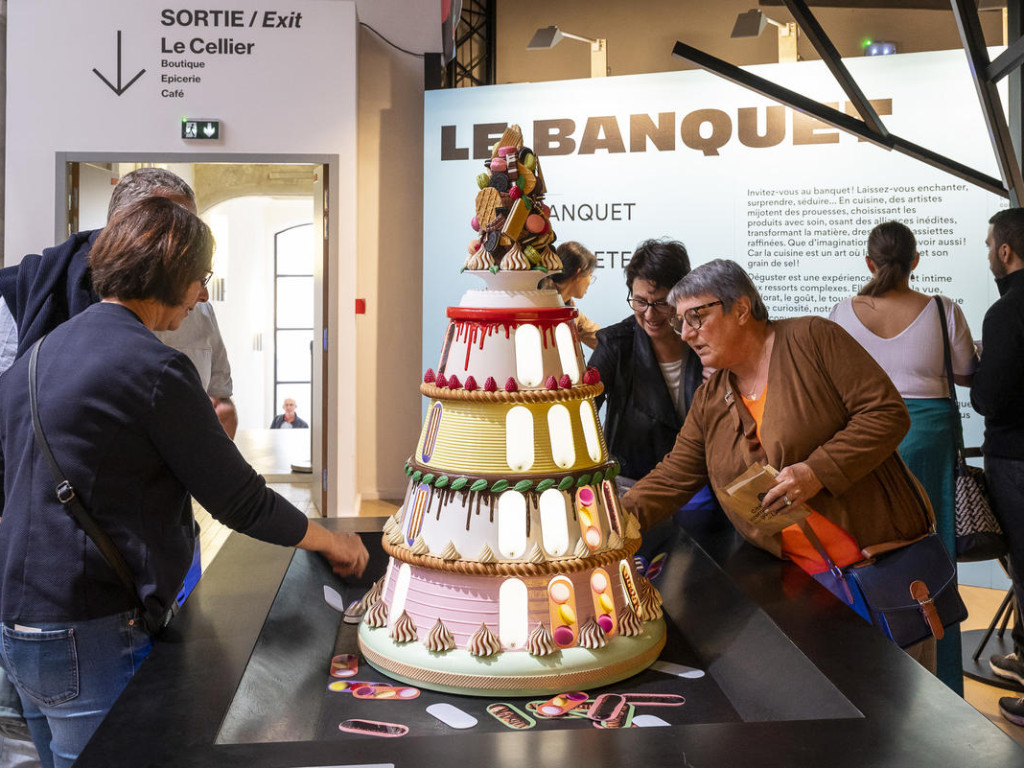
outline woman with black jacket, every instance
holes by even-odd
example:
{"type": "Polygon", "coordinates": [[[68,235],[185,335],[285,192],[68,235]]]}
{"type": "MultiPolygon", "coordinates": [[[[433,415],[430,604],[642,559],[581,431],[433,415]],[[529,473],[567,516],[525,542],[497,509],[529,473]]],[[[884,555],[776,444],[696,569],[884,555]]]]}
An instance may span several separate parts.
{"type": "Polygon", "coordinates": [[[691,270],[686,247],[678,241],[651,239],[640,244],[626,267],[627,302],[634,314],[597,332],[598,346],[588,362],[600,372],[605,393],[597,399],[597,405],[606,404],[604,427],[610,453],[620,462],[622,477],[636,480],[647,474],[671,449],[689,408],[694,391],[703,382],[701,362],[683,341],[673,326],[675,310],[666,300],[671,288],[691,270]]]}

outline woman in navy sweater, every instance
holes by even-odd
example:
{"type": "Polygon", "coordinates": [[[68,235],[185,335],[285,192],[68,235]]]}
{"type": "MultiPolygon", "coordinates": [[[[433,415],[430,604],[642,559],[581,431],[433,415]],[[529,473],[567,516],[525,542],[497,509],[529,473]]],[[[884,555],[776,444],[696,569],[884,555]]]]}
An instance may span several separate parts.
{"type": "Polygon", "coordinates": [[[205,302],[214,246],[205,223],[167,198],[149,198],[129,206],[113,218],[94,244],[90,262],[95,290],[103,300],[57,328],[43,340],[38,359],[38,408],[42,427],[58,464],[85,507],[118,547],[133,574],[139,599],[128,593],[100,552],[57,499],[50,469],[36,446],[29,403],[28,353],[0,379],[0,440],[3,506],[0,546],[0,656],[18,690],[43,766],[70,766],[152,646],[140,619],[139,600],[147,615],[160,616],[170,609],[193,556],[194,530],[190,494],[223,524],[260,540],[322,552],[339,574],[361,574],[369,556],[357,536],[329,533],[267,487],[223,431],[193,365],[185,355],[161,343],[151,332],[175,329],[200,300],[205,302]]]}

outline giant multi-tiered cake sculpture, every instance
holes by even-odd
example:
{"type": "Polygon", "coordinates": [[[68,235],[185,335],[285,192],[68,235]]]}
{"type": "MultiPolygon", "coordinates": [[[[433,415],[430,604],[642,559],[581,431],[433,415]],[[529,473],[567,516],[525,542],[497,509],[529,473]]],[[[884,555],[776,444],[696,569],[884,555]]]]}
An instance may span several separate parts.
{"type": "Polygon", "coordinates": [[[564,307],[556,291],[535,288],[547,270],[559,269],[539,163],[514,125],[505,131],[480,177],[473,227],[477,232],[465,268],[486,280],[487,289],[467,291],[458,307],[451,307],[438,369],[427,371],[420,391],[431,401],[416,451],[405,467],[411,478],[402,508],[384,526],[384,547],[391,559],[386,574],[363,600],[366,612],[359,634],[361,652],[369,663],[395,678],[435,689],[482,695],[532,695],[599,686],[634,675],[655,660],[666,639],[658,591],[636,571],[632,558],[640,543],[638,520],[619,506],[614,479],[619,467],[608,455],[593,400],[603,389],[595,369],[585,369],[572,307],[564,307]]]}

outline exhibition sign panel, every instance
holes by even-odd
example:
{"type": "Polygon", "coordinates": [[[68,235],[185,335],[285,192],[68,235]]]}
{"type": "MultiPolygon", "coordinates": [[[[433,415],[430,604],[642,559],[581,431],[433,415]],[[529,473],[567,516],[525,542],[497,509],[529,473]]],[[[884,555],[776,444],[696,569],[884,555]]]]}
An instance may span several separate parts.
{"type": "MultiPolygon", "coordinates": [[[[996,294],[986,257],[987,219],[1007,201],[914,159],[872,145],[700,70],[650,75],[433,91],[426,94],[424,144],[424,368],[436,366],[436,342],[444,334],[445,306],[456,304],[464,291],[484,285],[470,274],[457,279],[471,239],[477,173],[507,124],[517,123],[543,165],[552,222],[560,242],[578,240],[598,255],[597,280],[579,305],[584,314],[604,326],[628,316],[623,269],[638,242],[667,236],[685,242],[694,266],[715,258],[732,258],[749,270],[774,318],[805,314],[826,315],[835,303],[856,293],[869,277],[865,263],[867,235],[876,223],[896,219],[916,231],[921,259],[913,284],[921,291],[947,295],[960,303],[976,337],[980,337],[982,316],[996,294]]],[[[962,50],[847,60],[849,68],[891,132],[995,177],[999,175],[962,50]]],[[[855,115],[842,90],[820,61],[750,67],[761,76],[855,115]]],[[[960,392],[968,445],[980,444],[980,422],[960,392]]]]}

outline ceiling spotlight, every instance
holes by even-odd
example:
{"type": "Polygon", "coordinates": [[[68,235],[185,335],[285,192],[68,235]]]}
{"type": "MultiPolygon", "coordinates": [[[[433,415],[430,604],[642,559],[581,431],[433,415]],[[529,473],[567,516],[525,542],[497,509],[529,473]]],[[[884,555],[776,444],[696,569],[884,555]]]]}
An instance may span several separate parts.
{"type": "Polygon", "coordinates": [[[527,50],[544,50],[552,48],[565,38],[581,41],[589,44],[591,48],[591,77],[607,77],[607,61],[606,38],[595,39],[576,35],[562,31],[555,25],[543,28],[538,29],[527,46],[527,50]]]}
{"type": "Polygon", "coordinates": [[[764,15],[760,9],[754,9],[738,15],[730,37],[735,38],[757,37],[762,33],[766,25],[770,24],[778,28],[778,40],[779,62],[794,62],[798,61],[797,50],[797,26],[794,22],[782,23],[764,15]]]}

